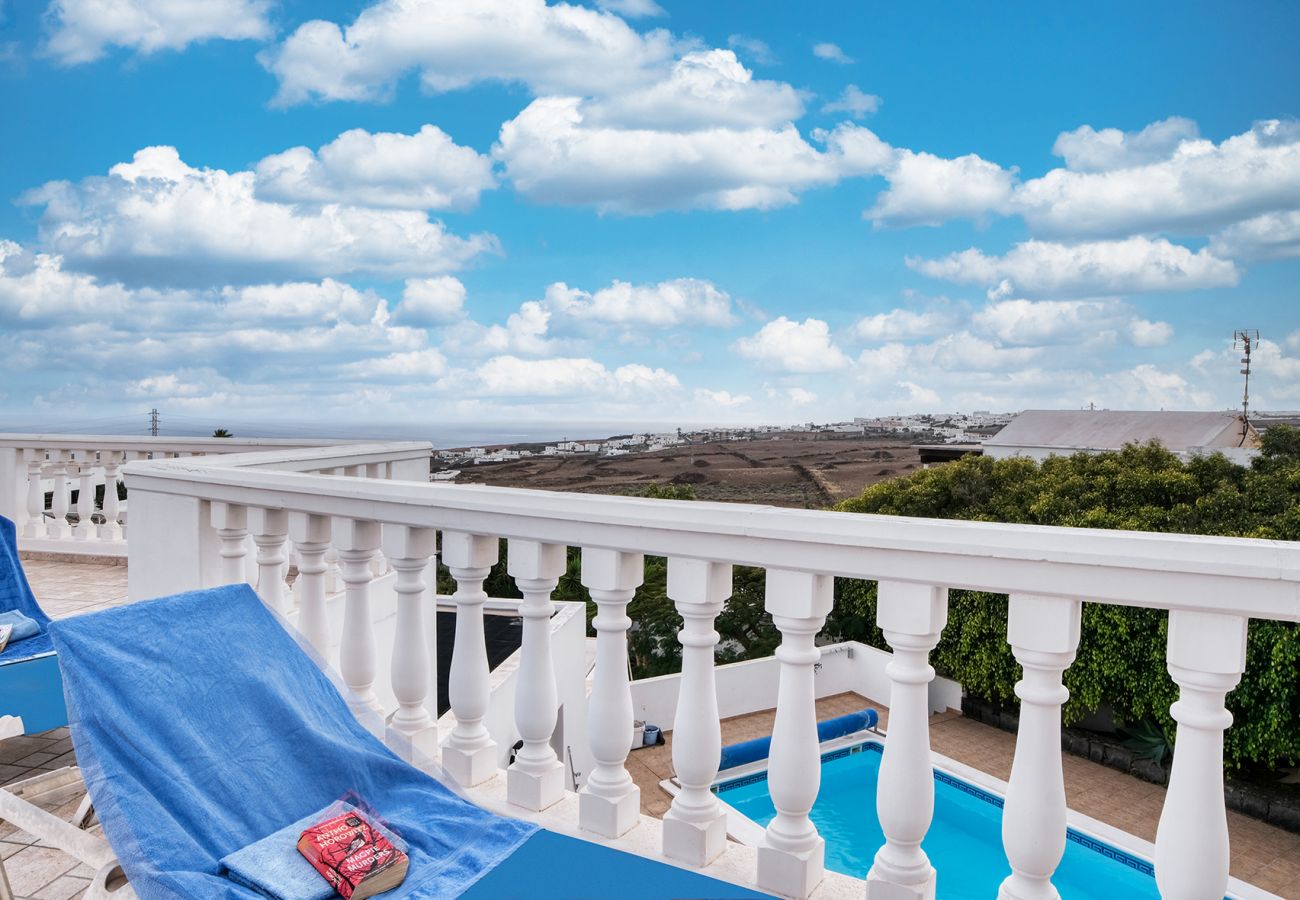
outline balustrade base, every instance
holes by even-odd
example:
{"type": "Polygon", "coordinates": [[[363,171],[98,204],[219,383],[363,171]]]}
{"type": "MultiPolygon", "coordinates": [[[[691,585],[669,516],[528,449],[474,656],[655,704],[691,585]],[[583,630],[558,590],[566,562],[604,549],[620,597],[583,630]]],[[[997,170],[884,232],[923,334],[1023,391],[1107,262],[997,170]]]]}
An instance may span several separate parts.
{"type": "Polygon", "coordinates": [[[507,795],[510,803],[535,812],[539,812],[553,805],[563,798],[565,790],[564,784],[565,776],[564,766],[558,760],[540,773],[520,770],[516,765],[507,770],[507,795]]]}
{"type": "Polygon", "coordinates": [[[758,851],[757,883],[761,890],[800,900],[807,898],[824,878],[824,839],[818,836],[815,847],[805,851],[793,852],[769,846],[759,846],[758,851]]]}
{"type": "Polygon", "coordinates": [[[687,821],[677,817],[671,809],[663,816],[663,854],[697,868],[708,865],[720,856],[726,848],[726,814],[721,812],[707,822],[687,821]]]}
{"type": "Polygon", "coordinates": [[[936,877],[932,867],[928,879],[922,882],[904,885],[886,881],[876,874],[874,869],[868,873],[866,884],[866,900],[936,900],[936,877]]]}
{"type": "Polygon", "coordinates": [[[425,767],[437,761],[439,746],[437,724],[431,724],[413,732],[402,730],[389,723],[386,729],[385,744],[397,755],[405,761],[419,767],[425,767]]]}
{"type": "Polygon", "coordinates": [[[471,750],[467,750],[447,743],[442,746],[442,766],[462,786],[469,787],[483,783],[498,773],[496,743],[489,741],[485,745],[471,750]]]}
{"type": "Polygon", "coordinates": [[[579,795],[579,825],[581,829],[606,838],[617,838],[629,831],[640,821],[640,789],[634,786],[625,793],[614,798],[588,793],[585,788],[579,795]]]}

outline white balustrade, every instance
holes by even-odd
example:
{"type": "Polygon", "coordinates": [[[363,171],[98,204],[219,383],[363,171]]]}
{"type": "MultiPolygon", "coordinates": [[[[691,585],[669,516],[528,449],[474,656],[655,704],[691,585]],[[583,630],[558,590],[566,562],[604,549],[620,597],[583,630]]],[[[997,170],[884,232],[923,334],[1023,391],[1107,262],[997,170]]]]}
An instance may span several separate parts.
{"type": "Polygon", "coordinates": [[[472,786],[487,780],[497,772],[497,747],[483,721],[489,702],[489,672],[484,634],[483,605],[487,598],[483,583],[499,556],[498,538],[460,532],[442,532],[442,558],[458,586],[453,598],[456,605],[455,637],[448,681],[449,700],[456,722],[442,749],[442,765],[460,785],[472,786]]]}
{"type": "Polygon", "coordinates": [[[559,702],[551,646],[551,620],[554,610],[551,594],[567,567],[567,549],[566,545],[524,541],[509,541],[507,569],[523,596],[520,612],[523,620],[521,655],[515,698],[515,722],[523,745],[507,772],[507,796],[511,803],[536,812],[545,809],[562,799],[564,792],[564,768],[549,742],[557,724],[559,702]]]}
{"type": "Polygon", "coordinates": [[[1008,640],[1024,674],[1014,689],[1021,702],[1019,724],[1011,776],[1005,799],[1002,826],[1003,843],[1013,872],[1000,886],[1000,900],[1058,900],[1059,893],[1050,881],[1066,849],[1066,803],[1061,754],[1061,708],[1070,695],[1062,683],[1063,672],[1074,660],[1081,628],[1081,602],[1071,599],[1014,594],[1009,597],[1008,640]]]}
{"type": "Polygon", "coordinates": [[[886,671],[891,681],[888,737],[882,755],[877,792],[877,812],[886,842],[878,851],[867,877],[867,900],[934,900],[936,888],[935,871],[921,845],[933,818],[934,786],[928,725],[929,710],[928,687],[935,674],[927,658],[937,644],[947,619],[947,589],[917,583],[882,581],[878,585],[877,622],[894,653],[886,671]]]}
{"type": "Polygon", "coordinates": [[[54,450],[50,454],[50,471],[53,483],[51,505],[50,509],[51,517],[46,526],[46,537],[53,539],[65,539],[69,537],[70,531],[67,517],[70,509],[70,487],[68,475],[68,462],[65,451],[54,450]]]}
{"type": "Polygon", "coordinates": [[[256,589],[263,602],[272,610],[282,615],[287,614],[290,610],[285,574],[288,521],[287,511],[280,509],[254,508],[249,525],[257,550],[258,575],[256,589]]]}
{"type": "MultiPolygon", "coordinates": [[[[426,574],[436,550],[437,532],[431,528],[388,525],[383,528],[383,543],[385,554],[396,573],[395,588],[397,597],[396,626],[391,664],[391,683],[398,707],[387,727],[386,741],[390,749],[409,762],[426,765],[437,759],[438,729],[425,704],[430,684],[430,666],[425,641],[426,574]]],[[[323,560],[317,571],[324,573],[323,560]]]]}
{"type": "Polygon", "coordinates": [[[663,849],[666,856],[702,868],[721,855],[726,846],[726,817],[710,787],[717,774],[721,751],[721,733],[716,687],[714,653],[719,637],[713,625],[732,589],[732,567],[725,564],[686,558],[672,558],[668,561],[667,592],[685,622],[678,636],[682,647],[682,668],[673,732],[672,758],[680,788],[663,820],[663,849]]]}
{"type": "Polygon", "coordinates": [[[210,509],[211,523],[216,532],[220,545],[219,552],[221,560],[220,573],[221,584],[237,584],[247,581],[247,569],[246,565],[248,529],[247,509],[241,505],[218,502],[211,503],[210,509]]]}
{"type": "Polygon", "coordinates": [[[1245,616],[1176,610],[1169,613],[1167,659],[1169,673],[1181,691],[1170,712],[1178,724],[1172,768],[1157,833],[1155,860],[1156,880],[1162,897],[1168,900],[1218,900],[1226,893],[1229,870],[1229,846],[1223,782],[1223,732],[1232,724],[1232,716],[1224,706],[1225,695],[1237,685],[1245,666],[1248,620],[1245,616]]]}
{"type": "Polygon", "coordinates": [[[371,609],[370,587],[373,577],[369,564],[381,543],[381,525],[375,521],[349,519],[336,520],[333,531],[334,545],[338,550],[345,591],[344,619],[339,648],[339,671],[349,689],[348,704],[360,721],[378,737],[384,737],[383,709],[374,690],[378,651],[371,609]]]}
{"type": "Polygon", "coordinates": [[[292,512],[288,520],[289,534],[298,557],[298,576],[294,585],[299,611],[298,628],[324,662],[331,662],[334,643],[326,608],[326,570],[325,555],[330,546],[332,523],[330,517],[292,512]]]}
{"type": "Polygon", "coordinates": [[[588,712],[588,741],[595,764],[579,796],[579,827],[607,838],[619,837],[637,824],[640,812],[640,792],[624,766],[633,740],[634,719],[628,672],[627,632],[632,622],[626,615],[627,606],[644,577],[644,555],[637,553],[583,548],[581,580],[599,609],[592,623],[597,633],[596,659],[588,712]]]}
{"type": "Polygon", "coordinates": [[[120,521],[120,501],[118,491],[118,483],[123,454],[119,451],[102,451],[99,456],[103,464],[104,480],[104,491],[102,507],[104,521],[99,530],[99,538],[104,541],[119,541],[123,539],[123,533],[120,521]]]}
{"type": "Polygon", "coordinates": [[[38,449],[25,449],[22,454],[27,466],[27,492],[26,505],[28,517],[24,525],[23,538],[37,538],[44,535],[45,493],[43,483],[43,470],[45,463],[45,451],[38,449]]]}
{"type": "Polygon", "coordinates": [[[94,497],[95,493],[94,479],[96,464],[96,454],[92,451],[77,451],[74,455],[75,462],[71,468],[78,480],[78,496],[76,506],[78,522],[73,531],[74,539],[82,541],[97,537],[97,530],[92,520],[95,509],[94,497]]]}
{"type": "Polygon", "coordinates": [[[765,607],[783,638],[775,654],[781,665],[768,766],[768,788],[777,814],[767,826],[758,854],[758,886],[767,891],[805,899],[824,878],[824,842],[809,816],[820,786],[820,749],[817,733],[815,667],[821,657],[814,641],[833,605],[833,580],[830,576],[769,568],[766,575],[765,607]]]}

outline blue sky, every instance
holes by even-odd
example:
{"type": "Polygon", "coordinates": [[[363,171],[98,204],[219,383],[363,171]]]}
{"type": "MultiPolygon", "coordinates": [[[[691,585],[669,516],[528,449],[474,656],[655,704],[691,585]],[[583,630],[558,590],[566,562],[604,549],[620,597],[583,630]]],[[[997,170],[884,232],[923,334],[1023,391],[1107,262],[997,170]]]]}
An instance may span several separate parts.
{"type": "Polygon", "coordinates": [[[1205,5],[877,4],[613,0],[573,7],[530,0],[307,2],[303,0],[64,0],[0,3],[0,60],[4,161],[0,169],[0,420],[11,426],[132,423],[153,406],[179,428],[235,423],[237,430],[402,426],[419,430],[557,432],[578,426],[817,421],[896,412],[1028,407],[1219,408],[1239,402],[1232,330],[1258,327],[1256,406],[1300,408],[1300,55],[1300,9],[1293,4],[1205,5]]]}

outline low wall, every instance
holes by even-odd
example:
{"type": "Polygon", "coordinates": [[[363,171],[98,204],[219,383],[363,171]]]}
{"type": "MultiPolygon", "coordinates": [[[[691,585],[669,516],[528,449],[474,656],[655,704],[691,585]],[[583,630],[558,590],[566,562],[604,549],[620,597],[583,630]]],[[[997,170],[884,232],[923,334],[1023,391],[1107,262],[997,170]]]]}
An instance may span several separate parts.
{"type": "MultiPolygon", "coordinates": [[[[851,691],[866,697],[871,703],[888,707],[890,683],[885,670],[893,654],[856,642],[821,646],[821,661],[814,676],[816,696],[820,698],[851,691]]],[[[716,667],[719,716],[724,719],[774,708],[776,701],[780,664],[773,656],[716,667]]],[[[631,685],[635,717],[671,730],[675,715],[681,677],[675,674],[634,681],[631,685]]],[[[930,712],[934,713],[961,707],[962,687],[950,679],[936,677],[929,687],[930,712]]]]}

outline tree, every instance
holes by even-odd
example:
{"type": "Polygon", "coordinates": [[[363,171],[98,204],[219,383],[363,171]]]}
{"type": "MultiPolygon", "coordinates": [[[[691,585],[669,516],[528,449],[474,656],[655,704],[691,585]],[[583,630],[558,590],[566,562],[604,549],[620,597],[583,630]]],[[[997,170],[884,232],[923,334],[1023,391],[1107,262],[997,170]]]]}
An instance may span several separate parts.
{"type": "Polygon", "coordinates": [[[231,432],[224,428],[218,428],[213,431],[212,438],[233,438],[234,436],[231,432]]]}

